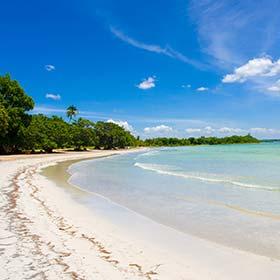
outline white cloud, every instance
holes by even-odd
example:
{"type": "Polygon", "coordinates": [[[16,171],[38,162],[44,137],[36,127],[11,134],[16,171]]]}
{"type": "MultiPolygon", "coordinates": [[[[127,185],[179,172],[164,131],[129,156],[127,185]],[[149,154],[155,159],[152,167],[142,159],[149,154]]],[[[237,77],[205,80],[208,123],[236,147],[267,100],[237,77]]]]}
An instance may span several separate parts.
{"type": "Polygon", "coordinates": [[[203,130],[199,128],[189,128],[185,130],[188,134],[199,133],[203,130]]]}
{"type": "Polygon", "coordinates": [[[183,88],[191,88],[191,85],[189,84],[185,85],[180,86],[183,88]]]}
{"type": "Polygon", "coordinates": [[[236,128],[228,127],[214,128],[210,126],[205,126],[207,127],[199,128],[189,128],[185,130],[187,134],[198,136],[207,136],[211,135],[220,136],[241,135],[245,135],[249,133],[250,133],[258,137],[262,136],[260,137],[280,136],[280,129],[268,128],[260,127],[244,129],[242,128],[236,128]]]}
{"type": "Polygon", "coordinates": [[[144,133],[148,134],[155,133],[169,133],[173,131],[172,127],[164,125],[157,125],[159,126],[152,127],[148,127],[144,128],[144,133]]]}
{"type": "Polygon", "coordinates": [[[148,77],[148,78],[144,80],[136,86],[140,89],[145,90],[150,89],[155,87],[155,77],[148,77]]]}
{"type": "Polygon", "coordinates": [[[219,128],[218,131],[218,132],[228,134],[241,134],[247,131],[245,130],[240,128],[236,128],[222,127],[223,128],[219,128]]]}
{"type": "Polygon", "coordinates": [[[47,99],[57,100],[56,101],[61,99],[61,96],[58,94],[47,93],[45,96],[47,99]]]}
{"type": "Polygon", "coordinates": [[[202,92],[205,91],[207,91],[210,89],[206,87],[200,87],[195,90],[202,92]]]}
{"type": "Polygon", "coordinates": [[[205,133],[207,134],[211,134],[216,131],[215,130],[215,129],[210,126],[208,126],[204,128],[205,133]]]}
{"type": "Polygon", "coordinates": [[[269,94],[276,96],[280,96],[280,80],[278,80],[278,81],[266,89],[271,93],[269,94]]]}
{"type": "Polygon", "coordinates": [[[113,123],[118,125],[122,127],[126,130],[132,132],[134,132],[134,130],[132,126],[126,121],[122,121],[118,120],[117,121],[112,119],[108,119],[110,120],[107,120],[107,122],[113,123]]]}
{"type": "Polygon", "coordinates": [[[251,128],[250,131],[251,132],[256,134],[267,135],[280,134],[280,130],[279,129],[267,128],[262,127],[258,127],[256,128],[251,128]]]}
{"type": "Polygon", "coordinates": [[[56,69],[54,65],[48,64],[49,65],[45,65],[45,70],[50,72],[55,70],[56,69]]]}
{"type": "Polygon", "coordinates": [[[164,47],[158,46],[160,45],[147,44],[136,40],[128,36],[121,31],[111,26],[110,31],[119,39],[128,44],[137,48],[142,49],[147,51],[165,55],[172,58],[179,60],[185,63],[190,64],[198,68],[203,68],[206,67],[201,64],[203,63],[198,62],[187,57],[175,50],[168,46],[164,47]]]}
{"type": "Polygon", "coordinates": [[[246,82],[245,81],[251,78],[260,77],[271,77],[275,76],[280,73],[280,59],[276,60],[278,61],[274,61],[269,57],[261,57],[259,58],[255,58],[251,60],[250,60],[245,64],[235,69],[233,73],[231,74],[227,74],[222,80],[223,83],[246,82]]]}
{"type": "Polygon", "coordinates": [[[247,132],[248,133],[246,130],[239,128],[232,128],[228,127],[214,128],[210,126],[207,126],[203,128],[189,128],[185,130],[188,134],[195,134],[204,135],[219,134],[232,134],[230,135],[237,134],[243,134],[247,132]]]}
{"type": "Polygon", "coordinates": [[[207,127],[199,128],[189,128],[185,129],[186,133],[192,135],[208,135],[212,134],[217,130],[215,129],[210,126],[205,126],[207,127]]]}

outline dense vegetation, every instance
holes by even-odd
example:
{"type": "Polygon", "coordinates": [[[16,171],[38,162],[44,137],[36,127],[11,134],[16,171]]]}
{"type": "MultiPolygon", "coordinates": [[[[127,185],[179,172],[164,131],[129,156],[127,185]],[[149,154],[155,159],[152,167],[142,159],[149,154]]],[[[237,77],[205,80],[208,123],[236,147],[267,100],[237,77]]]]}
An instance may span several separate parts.
{"type": "Polygon", "coordinates": [[[94,123],[89,120],[81,118],[75,119],[78,112],[77,108],[72,105],[67,108],[66,112],[69,122],[66,122],[63,118],[56,116],[48,117],[42,114],[34,115],[28,114],[28,111],[32,110],[34,106],[32,98],[25,94],[24,90],[20,86],[17,81],[12,80],[8,74],[0,78],[0,154],[14,153],[24,151],[41,151],[50,152],[54,149],[65,148],[72,148],[79,150],[89,147],[104,148],[104,149],[123,148],[137,145],[136,140],[134,136],[123,128],[115,124],[107,122],[100,122],[94,123]]]}
{"type": "Polygon", "coordinates": [[[179,139],[177,138],[159,138],[147,139],[143,142],[148,146],[176,146],[197,145],[208,145],[229,144],[233,144],[254,143],[259,143],[259,140],[253,137],[249,134],[245,136],[235,136],[237,135],[220,138],[214,137],[205,137],[203,136],[199,138],[192,138],[194,137],[186,138],[179,139]]]}
{"type": "Polygon", "coordinates": [[[33,109],[34,105],[33,99],[26,94],[17,81],[11,79],[9,75],[0,76],[0,154],[14,153],[25,151],[38,151],[51,152],[55,149],[66,148],[72,148],[76,150],[80,150],[89,147],[94,147],[100,149],[108,149],[123,148],[131,146],[179,146],[192,145],[211,144],[258,143],[259,141],[250,135],[244,136],[234,136],[222,138],[210,137],[190,138],[186,139],[170,138],[158,138],[142,140],[136,138],[128,131],[114,123],[101,121],[94,123],[89,120],[81,118],[76,119],[78,112],[77,108],[73,105],[69,106],[66,111],[66,115],[69,121],[67,123],[63,118],[56,116],[49,117],[41,114],[33,115],[28,113],[33,109]]]}
{"type": "Polygon", "coordinates": [[[278,142],[276,143],[280,142],[280,139],[264,139],[259,141],[263,142],[267,142],[269,143],[274,142],[278,142]]]}
{"type": "Polygon", "coordinates": [[[17,81],[11,80],[10,75],[0,77],[0,142],[0,153],[7,152],[11,152],[18,151],[23,144],[23,131],[30,123],[32,117],[25,112],[33,109],[34,105],[32,98],[25,94],[24,90],[20,86],[17,81]]]}

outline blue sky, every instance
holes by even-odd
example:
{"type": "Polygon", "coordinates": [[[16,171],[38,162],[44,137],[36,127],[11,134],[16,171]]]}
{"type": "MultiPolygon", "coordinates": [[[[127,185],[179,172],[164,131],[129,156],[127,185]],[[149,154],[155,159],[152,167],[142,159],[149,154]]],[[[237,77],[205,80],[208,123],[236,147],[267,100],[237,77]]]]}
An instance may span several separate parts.
{"type": "Polygon", "coordinates": [[[206,135],[214,135],[221,136],[250,133],[260,138],[280,138],[279,106],[280,102],[280,31],[280,0],[239,1],[211,0],[190,1],[176,0],[149,0],[134,1],[124,0],[34,1],[18,1],[1,2],[1,15],[0,74],[9,73],[22,84],[27,93],[33,97],[36,103],[35,113],[41,112],[49,115],[56,114],[63,116],[66,107],[73,104],[78,107],[81,117],[86,117],[95,121],[100,120],[117,122],[141,137],[172,136],[184,137],[206,135]]]}

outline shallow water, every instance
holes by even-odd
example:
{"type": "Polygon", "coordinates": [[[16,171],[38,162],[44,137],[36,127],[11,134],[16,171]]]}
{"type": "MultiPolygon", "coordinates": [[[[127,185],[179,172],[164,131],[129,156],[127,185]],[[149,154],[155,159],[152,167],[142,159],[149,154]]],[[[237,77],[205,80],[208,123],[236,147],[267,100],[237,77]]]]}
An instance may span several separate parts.
{"type": "MultiPolygon", "coordinates": [[[[219,243],[275,258],[280,258],[280,143],[264,143],[256,145],[231,145],[163,148],[142,152],[80,162],[71,166],[69,170],[71,174],[70,182],[90,192],[97,193],[119,204],[155,221],[174,228],[182,232],[187,233],[219,243]]],[[[89,197],[84,201],[89,204],[97,203],[95,199],[89,197]]]]}

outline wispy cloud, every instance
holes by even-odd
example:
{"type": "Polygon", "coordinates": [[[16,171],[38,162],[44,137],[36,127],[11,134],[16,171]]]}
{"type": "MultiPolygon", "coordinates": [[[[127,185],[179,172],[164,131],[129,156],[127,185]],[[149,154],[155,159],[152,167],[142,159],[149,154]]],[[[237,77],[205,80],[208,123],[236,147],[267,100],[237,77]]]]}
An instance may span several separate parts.
{"type": "Polygon", "coordinates": [[[224,135],[222,134],[229,135],[242,135],[246,134],[251,130],[247,130],[239,128],[225,127],[215,128],[211,126],[205,126],[207,127],[197,128],[188,128],[185,130],[187,134],[199,136],[208,135],[224,135]]]}
{"type": "Polygon", "coordinates": [[[51,99],[57,101],[61,99],[61,96],[58,94],[47,93],[45,96],[47,99],[51,99]]]}
{"type": "Polygon", "coordinates": [[[149,77],[146,79],[145,79],[137,85],[138,88],[144,90],[150,89],[155,87],[155,80],[156,82],[154,75],[153,77],[149,77]]]}
{"type": "Polygon", "coordinates": [[[276,96],[280,96],[280,80],[279,80],[273,84],[269,87],[268,86],[268,91],[269,91],[271,95],[276,96]]]}
{"type": "Polygon", "coordinates": [[[280,129],[270,128],[260,127],[250,128],[244,129],[246,128],[226,127],[219,127],[205,126],[207,127],[195,128],[189,128],[185,129],[185,132],[190,136],[208,136],[212,135],[219,136],[242,135],[245,135],[249,133],[257,137],[262,137],[262,138],[266,137],[270,138],[275,136],[278,137],[280,136],[280,129]]]}
{"type": "Polygon", "coordinates": [[[151,52],[164,55],[191,65],[197,68],[202,69],[206,66],[199,62],[187,57],[181,53],[175,50],[168,46],[164,47],[160,46],[161,45],[147,44],[142,42],[128,36],[126,34],[112,26],[110,26],[110,30],[117,38],[126,43],[134,47],[145,50],[151,52]]]}
{"type": "Polygon", "coordinates": [[[209,55],[219,67],[226,68],[244,63],[249,58],[262,53],[271,53],[271,49],[275,47],[279,44],[280,36],[277,28],[280,23],[279,13],[280,7],[280,2],[276,0],[242,1],[211,0],[191,0],[189,3],[189,15],[197,26],[198,33],[202,51],[209,55]]]}
{"type": "MultiPolygon", "coordinates": [[[[32,111],[32,113],[39,113],[48,115],[59,114],[57,115],[62,115],[66,114],[66,109],[54,107],[42,106],[36,106],[32,111]]],[[[103,115],[103,114],[91,111],[87,111],[79,110],[79,116],[82,117],[92,119],[96,119],[107,120],[111,118],[110,116],[103,115]]]]}
{"type": "Polygon", "coordinates": [[[196,90],[200,92],[207,91],[210,89],[206,87],[200,87],[196,89],[196,90]]]}
{"type": "Polygon", "coordinates": [[[37,106],[31,111],[34,113],[48,114],[59,113],[66,113],[66,109],[56,108],[41,106],[37,106]]]}
{"type": "Polygon", "coordinates": [[[154,127],[147,127],[143,129],[145,130],[143,130],[145,134],[154,134],[152,133],[161,134],[168,134],[172,132],[173,132],[173,128],[169,126],[165,125],[161,124],[163,125],[159,125],[154,127]]]}
{"type": "Polygon", "coordinates": [[[48,64],[44,66],[45,70],[49,72],[54,71],[56,69],[54,65],[48,64]]]}
{"type": "Polygon", "coordinates": [[[250,132],[261,135],[280,135],[280,129],[268,128],[260,127],[256,127],[258,128],[252,128],[251,127],[250,132]]]}
{"type": "Polygon", "coordinates": [[[223,127],[221,129],[220,127],[217,131],[221,133],[230,134],[241,134],[246,133],[246,130],[239,128],[223,127]]]}
{"type": "Polygon", "coordinates": [[[188,134],[200,133],[202,130],[201,128],[189,128],[185,130],[188,134]]]}

